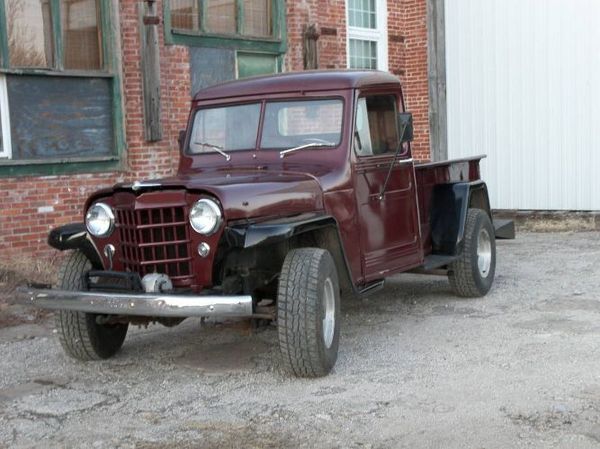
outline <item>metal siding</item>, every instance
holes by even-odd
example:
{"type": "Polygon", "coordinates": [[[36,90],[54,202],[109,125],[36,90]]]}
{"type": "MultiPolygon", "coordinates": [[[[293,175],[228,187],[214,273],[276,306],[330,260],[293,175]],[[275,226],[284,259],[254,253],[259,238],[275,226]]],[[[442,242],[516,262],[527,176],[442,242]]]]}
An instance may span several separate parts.
{"type": "Polygon", "coordinates": [[[600,210],[600,140],[600,52],[597,47],[600,40],[600,0],[446,0],[446,37],[448,132],[448,155],[453,158],[484,153],[489,157],[482,163],[482,174],[488,184],[492,206],[497,209],[580,210],[600,210]]]}

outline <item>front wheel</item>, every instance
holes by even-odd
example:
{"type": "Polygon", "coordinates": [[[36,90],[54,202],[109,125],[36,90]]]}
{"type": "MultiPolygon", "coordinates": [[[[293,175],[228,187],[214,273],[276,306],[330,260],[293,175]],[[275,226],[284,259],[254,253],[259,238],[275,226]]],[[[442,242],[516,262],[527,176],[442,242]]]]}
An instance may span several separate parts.
{"type": "Polygon", "coordinates": [[[469,209],[466,220],[463,251],[457,260],[449,265],[448,276],[451,286],[456,294],[463,297],[478,297],[485,296],[492,286],[495,274],[496,256],[495,233],[489,216],[485,211],[478,209],[469,209]]]}
{"type": "Polygon", "coordinates": [[[333,367],[337,359],[340,330],[340,291],[336,266],[330,253],[326,250],[314,248],[293,249],[286,256],[280,276],[278,292],[278,335],[283,364],[288,371],[299,377],[319,377],[327,375],[333,367]]]}
{"type": "MultiPolygon", "coordinates": [[[[76,359],[85,361],[105,359],[114,355],[122,347],[128,328],[128,324],[101,324],[97,322],[98,315],[89,313],[63,310],[57,312],[55,319],[56,326],[61,345],[67,354],[76,359]]],[[[83,279],[84,274],[92,268],[91,264],[85,255],[79,251],[74,251],[68,255],[59,272],[58,279],[58,288],[65,290],[83,290],[84,286],[83,279]]]]}

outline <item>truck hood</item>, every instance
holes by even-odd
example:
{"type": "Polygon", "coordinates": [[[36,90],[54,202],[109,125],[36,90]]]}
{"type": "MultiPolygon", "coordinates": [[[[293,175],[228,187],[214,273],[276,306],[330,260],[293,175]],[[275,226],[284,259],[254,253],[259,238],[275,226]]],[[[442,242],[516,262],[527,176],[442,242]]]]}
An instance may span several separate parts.
{"type": "Polygon", "coordinates": [[[127,190],[140,194],[148,191],[182,189],[197,193],[206,193],[216,197],[221,202],[226,220],[233,220],[259,217],[292,215],[305,212],[323,210],[323,194],[317,179],[304,173],[257,170],[237,170],[215,170],[132,183],[121,183],[93,196],[97,198],[105,193],[127,190]]]}

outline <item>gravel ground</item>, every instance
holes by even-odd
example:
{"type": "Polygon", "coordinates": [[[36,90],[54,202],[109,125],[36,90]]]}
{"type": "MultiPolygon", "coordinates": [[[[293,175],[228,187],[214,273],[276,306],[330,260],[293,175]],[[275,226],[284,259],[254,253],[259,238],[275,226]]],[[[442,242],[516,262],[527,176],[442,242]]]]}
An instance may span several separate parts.
{"type": "Polygon", "coordinates": [[[334,372],[326,378],[314,380],[292,379],[280,371],[275,328],[266,328],[252,333],[240,326],[202,326],[192,319],[173,329],[155,326],[130,332],[121,353],[109,361],[83,364],[66,358],[53,334],[52,321],[0,328],[0,447],[183,448],[290,448],[600,448],[600,240],[598,232],[567,234],[521,234],[516,241],[500,241],[496,283],[487,298],[464,300],[452,296],[446,278],[403,275],[390,279],[385,289],[365,301],[350,299],[343,302],[343,323],[340,355],[334,372]]]}

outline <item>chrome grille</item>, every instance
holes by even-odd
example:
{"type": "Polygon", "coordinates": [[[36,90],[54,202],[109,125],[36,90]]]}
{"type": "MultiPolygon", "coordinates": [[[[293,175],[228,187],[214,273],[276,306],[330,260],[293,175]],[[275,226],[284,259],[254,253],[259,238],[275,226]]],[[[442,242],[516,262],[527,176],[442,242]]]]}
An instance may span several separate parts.
{"type": "Polygon", "coordinates": [[[142,276],[154,272],[168,275],[176,288],[191,285],[193,278],[191,265],[190,238],[186,207],[174,207],[137,209],[125,206],[118,206],[116,210],[116,224],[119,234],[121,251],[119,251],[121,263],[126,271],[136,272],[142,276]]]}

